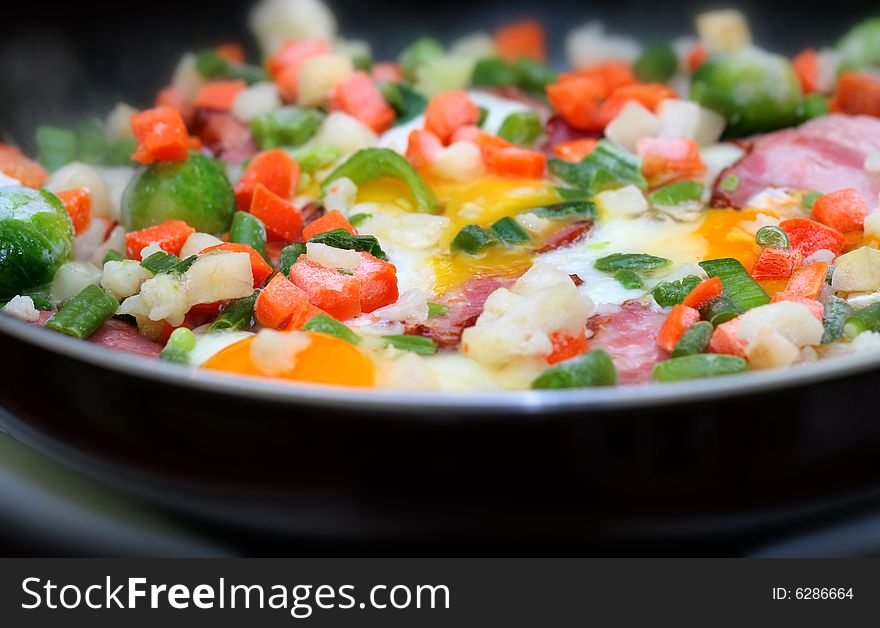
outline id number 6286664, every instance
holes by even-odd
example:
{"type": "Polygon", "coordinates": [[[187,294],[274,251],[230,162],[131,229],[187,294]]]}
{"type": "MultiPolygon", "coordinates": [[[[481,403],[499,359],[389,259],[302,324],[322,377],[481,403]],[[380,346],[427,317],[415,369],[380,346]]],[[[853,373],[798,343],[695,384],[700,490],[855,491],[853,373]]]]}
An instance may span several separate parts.
{"type": "Polygon", "coordinates": [[[772,599],[777,600],[793,599],[800,600],[822,600],[853,599],[854,593],[852,587],[799,587],[791,589],[783,587],[774,587],[772,590],[772,599]]]}

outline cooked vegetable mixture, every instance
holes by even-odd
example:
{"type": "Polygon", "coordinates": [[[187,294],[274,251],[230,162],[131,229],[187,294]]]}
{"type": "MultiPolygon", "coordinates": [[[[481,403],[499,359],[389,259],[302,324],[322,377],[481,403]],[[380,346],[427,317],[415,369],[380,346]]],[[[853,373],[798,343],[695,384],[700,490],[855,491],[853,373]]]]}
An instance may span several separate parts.
{"type": "Polygon", "coordinates": [[[34,160],[12,145],[0,145],[0,291],[4,313],[73,337],[169,364],[266,378],[348,386],[423,389],[561,389],[686,380],[782,367],[880,348],[880,17],[858,24],[834,46],[804,50],[791,59],[755,45],[743,14],[727,9],[697,16],[695,36],[643,45],[591,23],[574,30],[565,41],[570,67],[549,67],[542,25],[523,20],[446,44],[428,36],[414,41],[394,59],[373,59],[367,43],[338,37],[334,17],[319,0],[264,0],[250,17],[263,57],[248,62],[241,46],[229,43],[183,56],[169,83],[141,110],[120,102],[103,120],[86,119],[71,128],[38,127],[34,160]]]}

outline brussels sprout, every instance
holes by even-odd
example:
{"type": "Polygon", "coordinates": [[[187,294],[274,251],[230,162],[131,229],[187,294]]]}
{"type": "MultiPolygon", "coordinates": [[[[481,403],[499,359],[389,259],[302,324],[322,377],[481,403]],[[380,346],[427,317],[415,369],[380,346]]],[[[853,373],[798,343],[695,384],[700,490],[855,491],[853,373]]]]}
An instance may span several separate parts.
{"type": "Polygon", "coordinates": [[[798,120],[798,111],[803,96],[799,82],[791,64],[786,58],[755,48],[747,48],[710,58],[697,69],[693,77],[690,94],[690,98],[698,103],[723,115],[727,120],[727,134],[734,137],[769,131],[795,124],[798,120]]]}
{"type": "Polygon", "coordinates": [[[216,161],[197,153],[191,153],[187,160],[178,162],[159,162],[138,169],[127,186],[122,201],[122,223],[127,231],[138,230],[173,219],[183,220],[198,231],[210,233],[220,233],[228,230],[235,210],[235,196],[222,165],[216,161]]]}
{"type": "Polygon", "coordinates": [[[852,67],[863,67],[869,65],[880,65],[880,17],[875,17],[863,21],[851,29],[839,42],[838,49],[841,54],[843,63],[852,67]]]}
{"type": "Polygon", "coordinates": [[[633,68],[634,73],[640,80],[648,82],[666,82],[672,78],[678,69],[678,59],[674,49],[669,43],[659,42],[646,47],[634,63],[633,68]]]}
{"type": "Polygon", "coordinates": [[[51,281],[59,268],[71,258],[74,246],[74,231],[66,210],[60,200],[50,192],[17,186],[0,187],[0,300],[5,300],[39,287],[51,281]]]}

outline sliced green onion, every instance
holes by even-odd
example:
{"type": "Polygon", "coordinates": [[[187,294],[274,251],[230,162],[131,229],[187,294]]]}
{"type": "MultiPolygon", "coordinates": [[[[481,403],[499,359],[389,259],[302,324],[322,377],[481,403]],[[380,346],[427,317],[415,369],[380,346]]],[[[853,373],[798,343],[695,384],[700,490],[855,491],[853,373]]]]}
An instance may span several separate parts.
{"type": "Polygon", "coordinates": [[[802,203],[805,208],[812,209],[815,203],[823,194],[820,192],[812,190],[805,193],[802,203]]]}
{"type": "Polygon", "coordinates": [[[306,247],[305,243],[294,243],[283,248],[280,254],[279,263],[279,270],[284,276],[289,276],[291,267],[296,263],[300,256],[306,254],[306,247]]]}
{"type": "Polygon", "coordinates": [[[696,354],[680,357],[676,357],[656,364],[653,371],[653,378],[658,381],[667,382],[727,375],[748,371],[748,363],[743,359],[737,356],[720,354],[696,354]]]}
{"type": "Polygon", "coordinates": [[[575,200],[531,208],[523,213],[531,213],[537,216],[550,219],[563,219],[572,217],[585,218],[595,218],[598,213],[595,204],[586,200],[575,200]]]}
{"type": "Polygon", "coordinates": [[[323,244],[334,248],[366,252],[381,260],[386,260],[387,258],[378,241],[375,236],[369,235],[353,235],[342,229],[338,229],[332,231],[326,232],[316,235],[309,240],[309,242],[323,244]]]}
{"type": "Polygon", "coordinates": [[[671,356],[675,358],[703,353],[707,348],[714,330],[712,323],[705,321],[699,321],[686,330],[674,347],[671,356]]]}
{"type": "Polygon", "coordinates": [[[669,307],[681,303],[684,299],[701,281],[700,277],[693,275],[689,275],[681,280],[668,281],[659,283],[652,289],[651,293],[657,303],[664,307],[669,307]]]}
{"type": "Polygon", "coordinates": [[[824,300],[823,317],[824,334],[822,340],[822,344],[827,344],[836,341],[844,336],[844,326],[852,311],[851,307],[846,300],[834,295],[830,295],[824,300]]]}
{"type": "Polygon", "coordinates": [[[289,147],[295,147],[303,144],[314,136],[324,119],[324,115],[316,109],[288,106],[257,116],[250,121],[250,127],[254,140],[262,150],[284,146],[289,147]]]}
{"type": "Polygon", "coordinates": [[[72,298],[51,318],[47,322],[45,326],[50,329],[81,339],[85,339],[91,336],[102,324],[115,315],[119,305],[118,300],[110,293],[93,284],[85,288],[72,298]]]}
{"type": "Polygon", "coordinates": [[[253,323],[254,307],[260,291],[255,291],[249,296],[234,300],[228,303],[216,319],[208,327],[209,331],[219,331],[224,330],[235,331],[251,327],[253,323]]]}
{"type": "Polygon", "coordinates": [[[351,226],[356,228],[360,225],[365,221],[372,218],[372,214],[368,213],[358,213],[349,217],[349,222],[351,226]]]}
{"type": "Polygon", "coordinates": [[[503,59],[499,57],[489,57],[477,61],[474,67],[471,81],[474,86],[481,87],[504,87],[515,86],[518,81],[518,75],[514,68],[503,59]]]}
{"type": "Polygon", "coordinates": [[[758,306],[770,303],[770,298],[764,290],[748,273],[741,263],[733,257],[704,261],[699,264],[711,278],[716,276],[721,279],[724,291],[736,307],[742,312],[758,306]]]}
{"type": "Polygon", "coordinates": [[[221,57],[212,49],[203,49],[196,56],[196,70],[204,77],[211,80],[230,79],[243,80],[250,84],[268,80],[268,76],[262,68],[246,64],[232,63],[221,57]]]}
{"type": "Polygon", "coordinates": [[[742,312],[733,302],[727,294],[723,293],[721,295],[707,303],[700,309],[701,316],[704,320],[709,322],[715,327],[735,318],[742,312]]]}
{"type": "Polygon", "coordinates": [[[665,83],[671,79],[678,69],[678,58],[672,46],[666,42],[659,42],[646,47],[635,61],[633,65],[633,71],[638,79],[645,82],[665,83]]]}
{"type": "Polygon", "coordinates": [[[193,255],[180,261],[173,267],[168,272],[179,275],[185,273],[195,262],[198,258],[198,255],[193,255]]]}
{"type": "Polygon", "coordinates": [[[114,261],[123,261],[126,257],[116,250],[110,249],[112,250],[108,250],[101,264],[106,264],[107,262],[114,261]]]}
{"type": "Polygon", "coordinates": [[[380,82],[379,87],[385,99],[395,110],[396,114],[396,124],[402,124],[411,120],[419,115],[426,109],[427,103],[427,99],[420,93],[403,83],[380,82]]]}
{"type": "Polygon", "coordinates": [[[381,337],[386,346],[391,346],[397,349],[425,355],[430,355],[436,353],[437,349],[437,343],[432,338],[413,335],[392,335],[381,337]]]}
{"type": "Polygon", "coordinates": [[[510,217],[506,217],[497,221],[491,226],[491,230],[504,242],[511,245],[521,245],[529,242],[530,238],[526,231],[519,225],[516,220],[510,217]]]}
{"type": "Polygon", "coordinates": [[[583,190],[574,188],[562,187],[556,187],[555,190],[564,201],[579,201],[588,202],[590,196],[583,190]]]}
{"type": "Polygon", "coordinates": [[[880,302],[876,302],[860,310],[854,312],[848,316],[845,320],[843,328],[843,332],[846,337],[851,339],[866,331],[873,331],[880,328],[880,302]]]}
{"type": "Polygon", "coordinates": [[[290,152],[296,161],[303,173],[312,173],[326,168],[334,164],[342,155],[341,151],[337,147],[324,145],[325,146],[312,146],[290,152]]]}
{"type": "Polygon", "coordinates": [[[185,327],[179,327],[171,333],[167,342],[160,354],[160,360],[182,364],[188,364],[191,351],[196,347],[196,338],[192,331],[185,327]]]}
{"type": "Polygon", "coordinates": [[[786,232],[779,227],[775,226],[766,226],[759,229],[756,234],[756,243],[763,247],[770,247],[786,249],[790,248],[790,241],[786,232]]]}
{"type": "Polygon", "coordinates": [[[531,384],[532,389],[560,389],[579,388],[599,386],[611,386],[617,383],[617,376],[614,364],[608,353],[600,349],[596,349],[546,369],[531,384]]]}
{"type": "Polygon", "coordinates": [[[740,183],[740,179],[737,175],[731,174],[727,174],[723,179],[719,185],[720,189],[726,192],[731,192],[735,191],[738,187],[740,183]]]}
{"type": "Polygon", "coordinates": [[[265,255],[266,237],[266,228],[262,221],[247,212],[237,211],[233,217],[229,232],[229,241],[235,243],[244,244],[250,246],[262,255],[265,255]]]}
{"type": "Polygon", "coordinates": [[[640,163],[636,156],[609,140],[603,138],[597,145],[580,163],[572,163],[555,158],[548,161],[548,166],[552,174],[567,183],[583,190],[592,195],[608,189],[615,189],[631,184],[645,190],[647,182],[642,173],[640,163]]]}
{"type": "Polygon", "coordinates": [[[700,201],[705,187],[703,184],[695,181],[681,181],[668,184],[656,190],[649,195],[649,200],[652,205],[663,206],[676,206],[691,202],[700,201]]]}
{"type": "Polygon", "coordinates": [[[155,274],[166,273],[172,270],[181,260],[175,255],[167,253],[163,251],[157,251],[141,261],[141,266],[147,270],[155,274]]]}
{"type": "Polygon", "coordinates": [[[38,160],[49,172],[54,172],[63,166],[76,160],[77,155],[76,136],[72,130],[48,126],[39,126],[36,131],[36,142],[38,150],[38,160]]]}
{"type": "Polygon", "coordinates": [[[432,318],[443,315],[449,311],[449,306],[440,303],[428,302],[428,317],[432,318]]]}
{"type": "Polygon", "coordinates": [[[528,146],[534,143],[541,135],[543,131],[543,126],[540,118],[538,114],[532,111],[522,111],[509,114],[504,120],[497,134],[498,136],[507,141],[522,146],[528,146]]]}
{"type": "Polygon", "coordinates": [[[452,252],[462,251],[469,254],[474,255],[482,252],[485,248],[499,244],[499,239],[493,232],[475,224],[471,224],[463,227],[451,242],[450,247],[452,252]]]}
{"type": "Polygon", "coordinates": [[[414,198],[418,210],[424,212],[435,212],[438,208],[437,199],[433,192],[424,182],[418,173],[404,157],[391,149],[385,148],[367,148],[354,153],[350,158],[334,170],[322,183],[322,191],[326,189],[334,180],[344,177],[350,178],[355,185],[384,177],[396,178],[404,183],[408,187],[414,198]]]}
{"type": "Polygon", "coordinates": [[[362,339],[345,325],[334,319],[324,314],[318,314],[307,322],[302,328],[302,331],[310,331],[320,333],[337,337],[354,345],[358,344],[362,339]]]}
{"type": "Polygon", "coordinates": [[[614,278],[623,285],[626,289],[635,289],[642,288],[643,284],[641,278],[633,269],[621,269],[615,272],[614,278]]]}
{"type": "Polygon", "coordinates": [[[613,272],[624,269],[635,270],[646,272],[655,271],[659,269],[664,268],[671,264],[671,261],[667,259],[645,254],[625,253],[616,253],[597,259],[594,263],[594,268],[604,272],[613,272]]]}

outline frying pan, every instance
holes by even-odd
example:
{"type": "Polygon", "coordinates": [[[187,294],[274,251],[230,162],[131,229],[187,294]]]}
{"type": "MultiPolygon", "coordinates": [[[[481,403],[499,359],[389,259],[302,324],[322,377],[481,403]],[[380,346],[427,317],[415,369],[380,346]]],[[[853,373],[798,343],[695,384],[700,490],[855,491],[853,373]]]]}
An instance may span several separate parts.
{"type": "MultiPolygon", "coordinates": [[[[272,539],[361,542],[366,547],[434,547],[447,542],[484,551],[512,547],[534,551],[579,548],[600,551],[610,542],[650,548],[697,547],[721,538],[742,544],[880,497],[880,421],[872,410],[880,366],[880,356],[856,356],[790,369],[671,384],[570,391],[493,393],[357,391],[254,380],[198,371],[121,355],[0,316],[0,403],[9,412],[3,426],[16,438],[132,496],[233,535],[245,530],[272,539]]],[[[62,12],[39,21],[25,19],[0,49],[0,78],[13,87],[0,102],[2,128],[24,146],[37,121],[64,122],[72,112],[104,112],[122,92],[135,104],[147,102],[183,49],[243,37],[243,4],[219,2],[207,11],[183,4],[170,22],[166,16],[113,14],[88,26],[104,8],[81,3],[77,20],[62,12]],[[72,76],[49,87],[28,73],[63,62],[72,76]],[[41,56],[33,56],[33,37],[47,45],[41,56]]],[[[422,8],[390,3],[336,2],[344,32],[371,38],[380,55],[390,55],[415,36],[428,32],[447,38],[527,14],[539,15],[559,36],[572,26],[600,16],[618,32],[661,38],[688,30],[694,4],[659,13],[655,2],[618,2],[612,7],[570,3],[532,5],[488,2],[476,7],[452,0],[438,16],[424,17],[422,8]]],[[[775,48],[786,50],[827,40],[861,15],[860,7],[843,5],[831,17],[751,7],[759,41],[777,43],[767,33],[787,35],[775,48]]]]}

